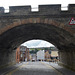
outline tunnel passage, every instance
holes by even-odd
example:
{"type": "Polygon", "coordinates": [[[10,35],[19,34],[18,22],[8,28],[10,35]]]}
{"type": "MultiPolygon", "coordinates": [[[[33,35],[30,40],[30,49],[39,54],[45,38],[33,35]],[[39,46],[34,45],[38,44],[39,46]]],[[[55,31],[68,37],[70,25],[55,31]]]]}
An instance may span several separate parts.
{"type": "MultiPolygon", "coordinates": [[[[21,25],[22,26],[17,26],[11,29],[10,29],[2,34],[1,36],[0,34],[0,62],[1,60],[0,64],[5,64],[13,61],[14,63],[15,59],[15,52],[16,54],[15,50],[18,46],[26,41],[34,39],[40,39],[45,40],[51,43],[56,46],[59,50],[61,54],[60,53],[61,58],[60,56],[61,60],[62,58],[61,62],[65,63],[64,62],[67,64],[66,61],[67,63],[66,56],[65,60],[63,60],[65,58],[62,59],[63,54],[61,53],[62,51],[65,52],[69,51],[72,47],[73,50],[75,46],[74,41],[74,37],[68,32],[62,29],[57,27],[50,24],[36,23],[37,24],[29,23],[29,24],[21,25]]],[[[71,64],[73,64],[72,62],[71,64]]]]}

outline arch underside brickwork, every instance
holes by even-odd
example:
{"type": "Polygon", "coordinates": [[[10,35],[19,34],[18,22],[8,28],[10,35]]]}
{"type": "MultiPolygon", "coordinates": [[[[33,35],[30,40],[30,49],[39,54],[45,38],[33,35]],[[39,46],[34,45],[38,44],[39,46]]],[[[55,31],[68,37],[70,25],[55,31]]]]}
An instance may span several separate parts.
{"type": "Polygon", "coordinates": [[[56,46],[59,49],[60,53],[60,61],[72,68],[75,69],[74,66],[75,68],[74,64],[75,66],[74,62],[71,62],[72,58],[74,61],[75,43],[75,39],[74,35],[73,35],[75,31],[71,30],[70,28],[59,22],[54,21],[50,19],[51,20],[47,19],[40,19],[42,20],[36,19],[32,19],[28,18],[30,19],[21,20],[14,22],[11,24],[6,25],[6,26],[1,29],[0,30],[0,61],[1,61],[0,63],[1,65],[4,64],[14,61],[14,63],[16,58],[15,53],[16,53],[15,51],[18,46],[23,43],[29,40],[38,39],[44,40],[49,42],[56,46]]]}
{"type": "Polygon", "coordinates": [[[62,28],[55,25],[42,23],[26,23],[28,24],[16,25],[13,27],[9,26],[7,31],[4,32],[0,37],[0,45],[1,43],[0,48],[4,49],[3,48],[10,50],[11,48],[12,50],[15,49],[21,44],[29,40],[36,39],[46,40],[47,41],[55,45],[59,50],[63,50],[71,47],[74,47],[74,44],[72,40],[75,38],[67,31],[63,29],[62,28]]]}
{"type": "Polygon", "coordinates": [[[4,9],[2,6],[0,9],[0,65],[8,64],[10,62],[15,62],[15,56],[16,58],[15,53],[17,52],[15,52],[17,47],[21,44],[29,40],[38,39],[44,40],[49,42],[56,46],[59,50],[59,52],[60,62],[61,62],[71,68],[75,70],[75,60],[74,62],[75,58],[75,25],[71,25],[69,24],[71,20],[72,16],[75,20],[75,4],[74,4],[67,6],[69,7],[68,9],[70,10],[66,11],[61,11],[61,5],[43,5],[39,6],[39,11],[37,12],[31,12],[31,7],[29,6],[22,7],[22,6],[17,7],[15,6],[16,7],[11,7],[9,8],[10,12],[7,14],[8,13],[4,13],[4,9]]]}

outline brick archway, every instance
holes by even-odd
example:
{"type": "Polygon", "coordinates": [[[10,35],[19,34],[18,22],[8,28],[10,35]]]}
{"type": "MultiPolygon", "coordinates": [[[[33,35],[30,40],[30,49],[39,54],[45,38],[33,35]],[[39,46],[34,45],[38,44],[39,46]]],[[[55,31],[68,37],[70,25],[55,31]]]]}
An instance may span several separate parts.
{"type": "MultiPolygon", "coordinates": [[[[25,42],[25,41],[32,40],[32,39],[42,39],[42,40],[45,40],[55,45],[55,46],[58,47],[59,50],[60,48],[64,49],[64,47],[70,45],[73,42],[70,37],[72,37],[72,36],[69,31],[64,29],[64,24],[61,24],[59,22],[57,22],[50,19],[30,18],[29,19],[21,20],[17,22],[12,23],[13,24],[7,25],[5,28],[2,29],[1,33],[2,35],[1,35],[2,37],[1,37],[0,41],[1,40],[0,43],[2,43],[4,40],[7,41],[4,39],[9,38],[7,42],[9,44],[9,46],[7,46],[5,45],[5,48],[9,48],[10,47],[10,48],[13,47],[14,45],[12,45],[12,42],[15,43],[15,46],[17,45],[18,46],[22,43],[23,43],[23,41],[25,42]],[[24,39],[24,38],[22,38],[24,36],[24,34],[21,34],[21,33],[25,33],[28,34],[28,36],[26,35],[27,37],[25,37],[30,39],[24,39]],[[19,32],[17,31],[17,27],[21,32],[19,32]],[[24,30],[23,28],[25,28],[26,32],[21,31],[24,30]],[[22,35],[22,37],[18,37],[19,36],[19,33],[20,33],[20,35],[22,35]],[[30,36],[31,33],[33,35],[32,37],[30,36]],[[40,28],[39,32],[38,32],[38,28],[40,28]],[[31,32],[31,29],[33,29],[33,32],[31,32]],[[43,35],[40,37],[40,33],[43,35]],[[43,33],[43,30],[46,31],[43,33]],[[16,35],[17,35],[17,39],[16,39],[16,35]],[[35,38],[33,36],[37,36],[35,38]],[[17,43],[15,43],[15,39],[17,43]],[[23,41],[19,41],[19,40],[23,40],[23,41]],[[13,36],[11,35],[12,32],[13,36]],[[38,37],[38,34],[39,34],[39,37],[38,37]],[[46,37],[46,38],[43,38],[43,37],[46,37]],[[3,32],[5,32],[4,34],[3,32]],[[36,34],[36,32],[38,33],[36,34]],[[18,41],[17,39],[19,39],[18,41]],[[14,40],[13,42],[12,40],[14,40]],[[27,32],[30,31],[30,32],[27,32]],[[21,39],[18,38],[21,38],[21,39]],[[27,29],[29,29],[27,30],[27,29]],[[64,33],[66,33],[64,34],[64,33]],[[14,35],[14,34],[16,34],[14,35]],[[50,36],[49,35],[50,34],[50,36]],[[12,38],[12,37],[14,37],[12,38]],[[18,44],[18,43],[20,43],[18,44]],[[34,28],[33,27],[34,27],[34,28]],[[21,29],[22,28],[22,29],[21,29]],[[37,30],[37,31],[36,31],[37,30]],[[35,33],[35,34],[34,33],[35,33]],[[42,33],[43,33],[43,34],[42,33]],[[12,37],[11,37],[12,36],[12,37]],[[30,38],[29,37],[30,37],[30,38]],[[55,41],[56,40],[56,41],[55,41]],[[12,46],[11,45],[12,45],[12,46]]],[[[3,48],[4,44],[2,45],[3,48]]],[[[74,39],[74,38],[71,38],[74,39]]],[[[14,48],[15,48],[15,47],[14,48]]]]}
{"type": "Polygon", "coordinates": [[[65,23],[58,22],[48,18],[42,18],[44,19],[40,18],[28,18],[26,19],[20,20],[12,23],[8,25],[7,25],[1,29],[0,30],[0,34],[1,34],[12,28],[16,27],[17,26],[28,24],[30,23],[35,24],[40,23],[52,25],[57,27],[63,29],[73,35],[75,32],[74,30],[72,30],[68,27],[63,24],[65,23]]]}
{"type": "Polygon", "coordinates": [[[39,6],[39,10],[36,14],[36,12],[31,12],[31,7],[29,6],[25,6],[17,7],[19,6],[10,7],[9,10],[10,12],[7,14],[3,13],[5,8],[1,7],[0,14],[0,57],[1,55],[0,60],[0,65],[5,64],[11,62],[13,62],[11,61],[16,59],[15,58],[11,60],[12,56],[11,58],[11,54],[13,57],[14,55],[12,51],[15,51],[16,47],[17,47],[22,43],[29,40],[36,39],[40,39],[45,40],[52,43],[53,44],[58,48],[60,52],[59,51],[60,55],[60,61],[65,64],[74,69],[75,69],[75,62],[73,61],[75,58],[75,26],[71,25],[69,25],[70,20],[72,17],[75,18],[75,4],[70,4],[68,9],[70,9],[67,12],[63,11],[61,11],[61,5],[41,5],[39,6]],[[3,58],[3,59],[1,58],[2,56],[3,58]]]}

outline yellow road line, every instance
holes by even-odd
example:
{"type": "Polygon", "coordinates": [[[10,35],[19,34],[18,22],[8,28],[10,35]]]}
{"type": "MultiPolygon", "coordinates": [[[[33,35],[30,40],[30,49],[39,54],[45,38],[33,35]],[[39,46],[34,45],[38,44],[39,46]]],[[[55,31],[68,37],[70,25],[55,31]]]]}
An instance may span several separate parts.
{"type": "Polygon", "coordinates": [[[63,75],[61,72],[57,70],[53,67],[49,65],[44,63],[45,62],[40,62],[43,64],[52,69],[59,75],[63,75]]]}
{"type": "Polygon", "coordinates": [[[27,65],[28,63],[27,61],[27,64],[24,64],[15,69],[5,75],[11,75],[15,72],[19,70],[19,68],[23,68],[22,67],[27,65]]]}

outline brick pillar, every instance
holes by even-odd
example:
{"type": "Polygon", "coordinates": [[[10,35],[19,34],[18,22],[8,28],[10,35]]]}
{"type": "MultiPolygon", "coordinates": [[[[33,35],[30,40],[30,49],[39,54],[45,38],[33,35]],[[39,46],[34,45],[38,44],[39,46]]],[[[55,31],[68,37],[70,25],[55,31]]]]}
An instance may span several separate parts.
{"type": "Polygon", "coordinates": [[[19,64],[20,60],[20,47],[18,47],[16,51],[16,62],[18,62],[19,64]]]}
{"type": "Polygon", "coordinates": [[[27,49],[27,57],[28,61],[27,59],[28,62],[30,58],[29,57],[29,49],[27,49]]]}

